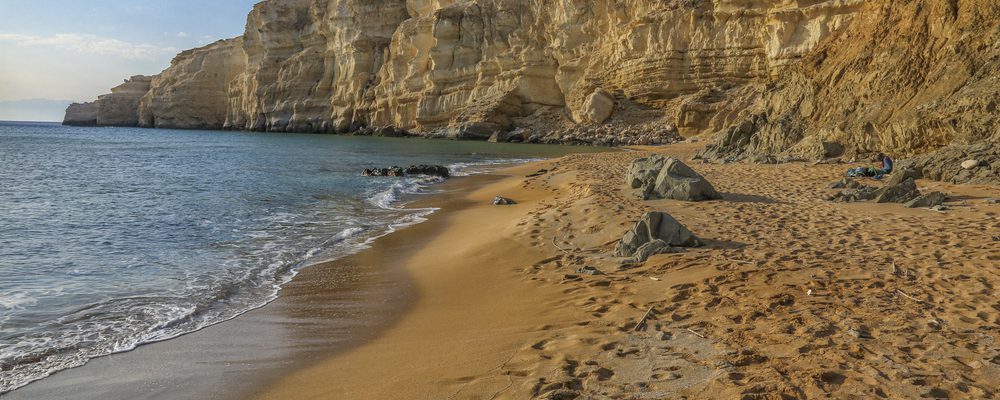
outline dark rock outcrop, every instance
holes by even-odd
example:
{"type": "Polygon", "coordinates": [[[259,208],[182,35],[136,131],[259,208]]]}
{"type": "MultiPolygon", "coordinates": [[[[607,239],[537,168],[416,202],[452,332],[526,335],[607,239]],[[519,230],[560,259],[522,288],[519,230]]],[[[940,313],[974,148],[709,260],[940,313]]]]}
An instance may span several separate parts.
{"type": "Polygon", "coordinates": [[[399,177],[405,176],[404,170],[399,167],[394,166],[387,168],[375,168],[365,169],[362,173],[363,176],[384,177],[386,176],[399,177]]]}
{"type": "Polygon", "coordinates": [[[829,201],[846,202],[871,201],[878,203],[906,203],[921,196],[913,178],[908,178],[900,183],[892,184],[890,183],[881,188],[863,184],[852,179],[846,179],[829,186],[832,188],[841,188],[845,189],[828,197],[829,201]]]}
{"type": "Polygon", "coordinates": [[[418,165],[414,166],[411,166],[404,169],[404,173],[407,175],[423,175],[443,177],[445,178],[450,177],[450,172],[448,168],[440,165],[418,165]]]}
{"type": "Polygon", "coordinates": [[[434,176],[446,178],[450,177],[450,172],[448,168],[440,165],[416,165],[403,168],[396,166],[385,168],[373,168],[365,169],[362,173],[363,176],[386,176],[397,177],[417,175],[421,175],[434,176]]]}
{"type": "Polygon", "coordinates": [[[919,173],[922,178],[960,184],[1000,184],[1000,147],[989,144],[980,144],[968,146],[949,146],[933,152],[901,161],[898,166],[899,169],[911,169],[919,173]],[[961,165],[968,160],[976,160],[976,165],[966,169],[961,165]]]}

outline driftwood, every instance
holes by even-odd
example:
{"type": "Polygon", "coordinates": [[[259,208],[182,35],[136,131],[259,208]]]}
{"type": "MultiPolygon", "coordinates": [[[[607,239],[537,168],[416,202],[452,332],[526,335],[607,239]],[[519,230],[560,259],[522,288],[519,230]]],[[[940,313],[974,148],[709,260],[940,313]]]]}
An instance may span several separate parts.
{"type": "Polygon", "coordinates": [[[634,328],[634,331],[639,331],[642,327],[646,325],[646,322],[652,314],[653,310],[653,307],[651,306],[638,322],[634,328]]]}
{"type": "Polygon", "coordinates": [[[901,290],[897,288],[896,292],[901,295],[916,302],[923,304],[926,303],[925,301],[915,298],[907,294],[901,290]]]}
{"type": "Polygon", "coordinates": [[[693,330],[689,328],[686,328],[686,330],[695,335],[703,339],[706,339],[706,337],[693,330]]]}

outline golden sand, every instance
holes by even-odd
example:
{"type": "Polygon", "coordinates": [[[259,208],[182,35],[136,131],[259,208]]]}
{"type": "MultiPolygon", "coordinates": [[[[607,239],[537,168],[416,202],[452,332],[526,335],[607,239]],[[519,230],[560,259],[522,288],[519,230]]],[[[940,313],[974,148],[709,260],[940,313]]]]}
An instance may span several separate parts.
{"type": "MultiPolygon", "coordinates": [[[[623,184],[628,164],[645,153],[621,152],[579,155],[502,170],[503,178],[470,189],[459,180],[448,185],[446,194],[431,200],[445,209],[428,223],[393,234],[393,242],[419,245],[405,257],[382,259],[386,266],[402,266],[411,277],[416,294],[411,309],[382,334],[367,343],[279,379],[259,399],[422,399],[723,398],[770,399],[793,398],[988,398],[1000,394],[1000,302],[994,288],[1000,283],[1000,205],[986,203],[985,197],[1000,197],[999,188],[962,186],[920,181],[921,190],[942,190],[952,195],[949,211],[913,210],[890,204],[840,204],[823,201],[826,184],[839,178],[847,165],[722,165],[687,162],[722,191],[726,200],[696,203],[667,200],[643,201],[623,184]],[[668,211],[708,244],[679,254],[659,255],[639,266],[623,267],[610,254],[616,241],[646,210],[668,211]],[[498,207],[489,204],[495,194],[518,200],[519,205],[498,207]],[[593,266],[606,274],[593,276],[575,273],[581,266],[593,266]],[[636,322],[649,311],[647,324],[636,329],[636,322]],[[542,168],[550,171],[537,177],[525,177],[542,168]]],[[[689,160],[693,144],[653,149],[689,160]]]]}

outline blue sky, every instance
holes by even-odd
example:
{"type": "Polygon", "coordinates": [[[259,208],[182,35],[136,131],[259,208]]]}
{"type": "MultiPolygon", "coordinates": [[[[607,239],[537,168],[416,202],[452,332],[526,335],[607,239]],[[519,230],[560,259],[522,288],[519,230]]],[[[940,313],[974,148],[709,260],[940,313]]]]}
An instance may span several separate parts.
{"type": "Polygon", "coordinates": [[[181,50],[197,47],[222,39],[240,35],[243,31],[247,14],[258,0],[0,0],[0,14],[5,22],[0,25],[0,120],[39,120],[41,115],[49,115],[45,120],[62,120],[53,110],[60,101],[90,101],[132,75],[158,73],[169,65],[170,60],[181,50]],[[38,104],[50,104],[45,110],[29,111],[38,104]],[[31,114],[32,118],[20,117],[16,114],[31,114]],[[45,103],[39,99],[59,101],[45,103]]]}

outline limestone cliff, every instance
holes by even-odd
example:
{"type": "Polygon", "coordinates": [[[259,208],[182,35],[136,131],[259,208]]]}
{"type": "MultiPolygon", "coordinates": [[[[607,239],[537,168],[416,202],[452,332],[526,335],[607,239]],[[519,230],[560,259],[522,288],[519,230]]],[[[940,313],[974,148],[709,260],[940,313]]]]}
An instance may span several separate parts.
{"type": "Polygon", "coordinates": [[[155,80],[137,108],[137,123],[143,126],[309,132],[379,132],[391,127],[422,135],[521,141],[569,142],[580,141],[610,144],[658,143],[671,135],[721,134],[707,155],[733,159],[764,155],[790,158],[865,151],[923,152],[955,142],[997,141],[998,60],[998,3],[982,0],[268,0],[253,7],[243,36],[184,52],[155,80]]]}
{"type": "Polygon", "coordinates": [[[63,123],[64,125],[79,126],[92,126],[97,125],[98,113],[98,107],[96,102],[86,102],[84,103],[73,103],[67,108],[63,123]]]}
{"type": "Polygon", "coordinates": [[[389,125],[416,133],[485,138],[496,132],[520,128],[526,133],[608,122],[653,123],[694,133],[725,122],[711,122],[716,106],[698,100],[775,75],[807,54],[824,39],[847,26],[863,0],[796,1],[698,0],[474,0],[270,0],[253,7],[244,36],[182,53],[154,82],[139,106],[139,125],[146,126],[317,132],[344,132],[389,125]],[[680,101],[695,94],[695,101],[680,101]]]}
{"type": "Polygon", "coordinates": [[[93,102],[71,104],[67,109],[64,121],[64,125],[101,126],[138,126],[139,100],[149,91],[153,77],[137,75],[125,80],[123,84],[111,89],[111,93],[99,96],[97,100],[93,102]]]}
{"type": "Polygon", "coordinates": [[[138,111],[139,126],[163,128],[186,128],[219,129],[224,125],[228,112],[228,85],[239,74],[245,70],[246,58],[242,50],[243,41],[241,37],[217,42],[205,47],[183,52],[174,58],[170,67],[154,78],[149,91],[142,97],[138,111]]]}
{"type": "Polygon", "coordinates": [[[820,46],[783,74],[754,87],[750,95],[760,98],[739,113],[739,124],[725,131],[707,155],[735,158],[791,155],[799,150],[813,149],[812,155],[823,155],[821,143],[846,145],[847,150],[854,153],[885,152],[903,156],[922,153],[949,145],[984,143],[1000,144],[1000,121],[997,110],[1000,97],[1000,2],[989,0],[946,1],[940,0],[885,1],[867,2],[848,29],[820,46]]]}
{"type": "Polygon", "coordinates": [[[96,124],[103,126],[136,126],[138,122],[138,110],[140,99],[150,90],[152,76],[132,76],[122,84],[112,89],[110,94],[99,96],[96,102],[98,110],[96,124]]]}

